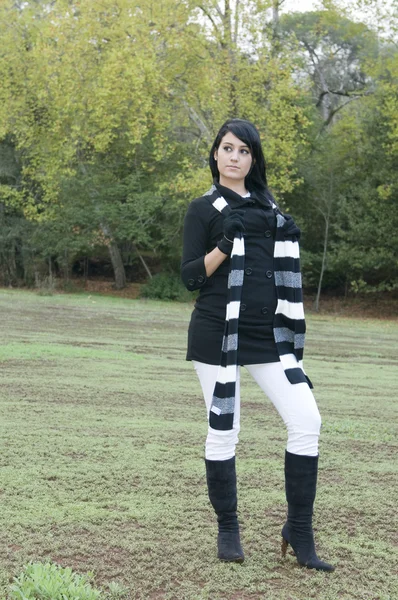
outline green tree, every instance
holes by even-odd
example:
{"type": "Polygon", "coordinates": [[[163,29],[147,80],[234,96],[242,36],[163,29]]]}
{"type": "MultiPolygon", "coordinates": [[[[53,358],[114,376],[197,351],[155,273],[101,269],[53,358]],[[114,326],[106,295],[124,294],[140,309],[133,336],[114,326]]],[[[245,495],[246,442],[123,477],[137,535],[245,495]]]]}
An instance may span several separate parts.
{"type": "Polygon", "coordinates": [[[51,3],[27,2],[19,5],[9,0],[2,4],[0,26],[5,42],[0,52],[0,71],[4,84],[0,92],[2,138],[12,132],[21,159],[22,187],[13,199],[28,218],[54,223],[62,218],[79,237],[78,248],[84,232],[86,247],[98,228],[109,250],[118,288],[126,284],[120,246],[128,237],[130,242],[165,251],[179,236],[183,211],[187,201],[209,184],[206,157],[210,141],[223,119],[237,114],[254,120],[266,141],[267,157],[271,167],[271,184],[277,192],[292,190],[295,177],[295,161],[303,143],[308,122],[300,103],[301,93],[293,78],[294,64],[285,53],[274,53],[263,29],[269,2],[236,3],[196,2],[178,3],[167,0],[161,3],[149,0],[138,5],[126,0],[87,1],[57,0],[51,3]],[[89,228],[79,225],[85,210],[89,228]]]}

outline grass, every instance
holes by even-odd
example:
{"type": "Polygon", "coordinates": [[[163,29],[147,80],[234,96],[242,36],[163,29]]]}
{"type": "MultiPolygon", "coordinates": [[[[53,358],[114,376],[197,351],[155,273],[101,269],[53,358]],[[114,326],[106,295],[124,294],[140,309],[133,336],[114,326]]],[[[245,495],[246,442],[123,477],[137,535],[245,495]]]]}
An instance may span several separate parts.
{"type": "Polygon", "coordinates": [[[243,566],[220,564],[215,557],[216,522],[206,496],[203,455],[206,428],[204,404],[191,364],[185,361],[185,340],[191,305],[80,295],[39,296],[33,293],[0,290],[1,323],[0,474],[0,596],[8,597],[9,582],[28,561],[52,561],[81,573],[94,572],[94,584],[103,590],[103,598],[193,600],[394,600],[398,599],[397,476],[397,322],[309,316],[305,366],[314,384],[323,421],[319,482],[314,525],[319,555],[337,565],[331,576],[298,568],[294,558],[280,559],[280,531],[285,515],[283,480],[284,428],[275,411],[247,374],[243,375],[241,440],[238,450],[239,507],[246,561],[243,566]]]}

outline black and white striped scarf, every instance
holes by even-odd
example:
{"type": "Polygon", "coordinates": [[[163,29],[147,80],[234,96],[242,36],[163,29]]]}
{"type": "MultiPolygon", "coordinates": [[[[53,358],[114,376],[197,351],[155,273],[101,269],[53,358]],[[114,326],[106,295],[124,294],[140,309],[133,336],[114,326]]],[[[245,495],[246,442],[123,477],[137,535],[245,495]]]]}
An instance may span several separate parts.
{"type": "MultiPolygon", "coordinates": [[[[312,383],[305,374],[302,364],[305,334],[305,326],[299,254],[299,241],[300,231],[289,215],[283,215],[276,205],[271,203],[276,216],[276,232],[274,248],[274,272],[277,300],[273,326],[274,336],[279,356],[287,378],[293,384],[305,382],[312,388],[312,383]]],[[[242,234],[238,232],[234,239],[230,262],[225,325],[220,363],[209,416],[209,424],[214,430],[229,430],[233,428],[238,360],[238,335],[240,306],[244,275],[245,246],[242,234]]],[[[216,209],[225,217],[230,214],[231,208],[214,185],[205,195],[216,209]]]]}

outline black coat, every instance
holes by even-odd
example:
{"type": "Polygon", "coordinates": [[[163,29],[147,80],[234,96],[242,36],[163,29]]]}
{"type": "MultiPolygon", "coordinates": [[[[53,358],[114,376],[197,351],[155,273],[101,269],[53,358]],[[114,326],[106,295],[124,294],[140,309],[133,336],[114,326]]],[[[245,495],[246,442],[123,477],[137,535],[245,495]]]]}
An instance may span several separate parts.
{"type": "MultiPolygon", "coordinates": [[[[248,198],[243,198],[227,188],[217,185],[220,192],[228,202],[232,210],[244,210],[245,238],[245,273],[239,319],[239,339],[238,360],[239,364],[253,364],[279,361],[273,334],[273,320],[277,302],[274,278],[273,257],[274,252],[275,216],[273,209],[260,197],[254,193],[248,198]]],[[[181,277],[188,290],[200,290],[191,319],[188,334],[187,360],[194,360],[216,365],[220,362],[222,340],[224,329],[227,298],[227,286],[229,270],[229,259],[225,260],[211,277],[207,278],[204,265],[204,256],[215,248],[217,243],[223,236],[223,216],[212,205],[207,196],[202,196],[192,201],[188,208],[184,223],[184,238],[181,277]]]]}

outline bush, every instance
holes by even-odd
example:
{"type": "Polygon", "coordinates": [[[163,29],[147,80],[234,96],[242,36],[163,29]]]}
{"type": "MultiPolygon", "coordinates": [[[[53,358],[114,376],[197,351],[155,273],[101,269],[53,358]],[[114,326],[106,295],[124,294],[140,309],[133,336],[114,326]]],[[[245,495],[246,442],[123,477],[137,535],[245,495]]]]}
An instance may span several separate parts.
{"type": "Polygon", "coordinates": [[[183,285],[179,277],[174,274],[161,273],[156,275],[146,284],[141,287],[140,296],[146,298],[166,300],[172,300],[182,302],[188,302],[193,300],[196,296],[196,292],[189,292],[183,285]]]}
{"type": "Polygon", "coordinates": [[[56,287],[56,279],[53,275],[45,276],[44,278],[40,278],[36,273],[36,278],[35,285],[38,291],[38,295],[43,296],[51,296],[54,294],[56,287]]]}
{"type": "Polygon", "coordinates": [[[79,575],[75,573],[69,568],[63,568],[58,565],[51,563],[29,563],[18,578],[15,578],[10,588],[11,592],[8,600],[98,600],[101,596],[101,592],[92,588],[86,576],[79,575]]]}

